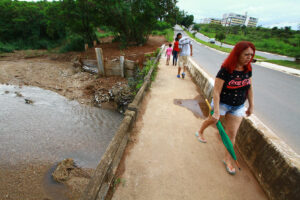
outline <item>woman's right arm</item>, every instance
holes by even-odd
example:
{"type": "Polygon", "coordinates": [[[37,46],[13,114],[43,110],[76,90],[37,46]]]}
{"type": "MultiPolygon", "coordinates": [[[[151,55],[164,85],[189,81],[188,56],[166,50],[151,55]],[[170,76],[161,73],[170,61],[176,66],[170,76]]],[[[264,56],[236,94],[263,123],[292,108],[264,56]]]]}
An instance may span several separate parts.
{"type": "Polygon", "coordinates": [[[225,81],[219,78],[215,78],[215,81],[213,95],[214,109],[214,113],[212,117],[218,121],[220,117],[219,106],[220,100],[220,96],[223,86],[223,85],[225,81]]]}

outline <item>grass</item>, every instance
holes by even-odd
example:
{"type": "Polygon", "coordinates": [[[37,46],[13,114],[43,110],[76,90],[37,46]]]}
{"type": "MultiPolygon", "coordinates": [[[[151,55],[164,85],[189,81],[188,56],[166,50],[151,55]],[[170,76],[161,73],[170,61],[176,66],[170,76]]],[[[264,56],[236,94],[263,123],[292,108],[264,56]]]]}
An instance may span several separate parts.
{"type": "Polygon", "coordinates": [[[287,67],[296,69],[300,70],[300,63],[295,62],[295,61],[279,60],[262,60],[265,62],[273,63],[279,65],[287,67]]]}
{"type": "Polygon", "coordinates": [[[173,42],[174,38],[174,33],[173,29],[169,28],[171,29],[166,29],[165,31],[165,35],[164,35],[167,41],[169,42],[173,42]]]}
{"type": "MultiPolygon", "coordinates": [[[[223,52],[230,53],[232,49],[223,47],[213,44],[209,43],[210,42],[206,42],[202,40],[199,40],[201,39],[195,37],[194,35],[187,31],[185,31],[190,37],[194,39],[198,42],[210,47],[218,50],[223,52]]],[[[261,56],[255,55],[254,58],[257,59],[267,59],[261,56]]]]}
{"type": "MultiPolygon", "coordinates": [[[[255,55],[254,59],[258,59],[262,61],[277,64],[283,66],[292,68],[296,69],[300,69],[300,64],[293,61],[281,60],[268,60],[264,57],[256,55],[255,55]]],[[[194,35],[187,31],[185,31],[190,37],[194,39],[198,42],[215,49],[220,50],[220,51],[229,53],[232,50],[229,48],[221,47],[214,44],[209,43],[201,40],[195,37],[194,35]]]]}
{"type": "MultiPolygon", "coordinates": [[[[253,34],[243,35],[243,34],[239,32],[238,34],[227,34],[226,38],[223,42],[227,44],[234,45],[240,41],[251,41],[255,46],[257,50],[274,53],[293,57],[296,53],[300,51],[299,46],[297,47],[287,43],[287,42],[277,38],[272,38],[272,36],[267,33],[264,33],[267,35],[251,35],[253,34]]],[[[203,31],[204,30],[200,30],[201,33],[211,38],[214,38],[216,33],[203,31]]],[[[287,37],[286,40],[292,40],[295,44],[297,43],[297,39],[293,38],[288,39],[287,37]]]]}
{"type": "Polygon", "coordinates": [[[163,31],[157,30],[152,31],[152,35],[163,35],[166,39],[168,42],[173,42],[174,38],[173,40],[174,36],[174,30],[171,28],[167,28],[169,29],[161,30],[163,31]]]}
{"type": "Polygon", "coordinates": [[[101,33],[97,31],[95,33],[98,39],[99,37],[99,39],[102,38],[109,37],[110,36],[114,36],[114,32],[108,31],[110,32],[101,33]]]}
{"type": "Polygon", "coordinates": [[[135,74],[135,77],[132,77],[128,79],[128,84],[132,91],[135,96],[144,83],[144,77],[148,74],[152,67],[153,65],[153,71],[150,78],[152,83],[155,79],[157,74],[157,68],[158,64],[157,62],[154,66],[154,60],[149,58],[153,57],[157,57],[160,51],[160,48],[156,48],[158,49],[154,52],[150,54],[146,55],[147,60],[148,59],[145,66],[144,66],[142,70],[141,70],[138,68],[135,74]]]}

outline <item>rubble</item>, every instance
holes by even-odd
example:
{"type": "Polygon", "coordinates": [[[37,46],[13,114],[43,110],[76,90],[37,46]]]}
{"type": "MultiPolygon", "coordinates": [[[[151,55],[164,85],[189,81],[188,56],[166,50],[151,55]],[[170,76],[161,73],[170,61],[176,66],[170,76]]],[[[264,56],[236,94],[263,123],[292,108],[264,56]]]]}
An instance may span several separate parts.
{"type": "Polygon", "coordinates": [[[68,159],[65,159],[57,165],[56,169],[55,170],[52,174],[53,179],[58,182],[60,183],[64,183],[70,180],[75,177],[80,177],[89,179],[90,177],[90,175],[82,169],[77,167],[75,164],[74,160],[70,158],[66,158],[68,159]]]}
{"type": "Polygon", "coordinates": [[[120,113],[124,113],[129,103],[131,103],[133,100],[134,96],[131,91],[129,86],[125,83],[121,82],[117,82],[112,88],[108,90],[104,88],[101,88],[96,91],[95,92],[94,98],[95,102],[98,106],[101,106],[102,103],[109,102],[113,102],[117,105],[117,109],[120,113]]]}

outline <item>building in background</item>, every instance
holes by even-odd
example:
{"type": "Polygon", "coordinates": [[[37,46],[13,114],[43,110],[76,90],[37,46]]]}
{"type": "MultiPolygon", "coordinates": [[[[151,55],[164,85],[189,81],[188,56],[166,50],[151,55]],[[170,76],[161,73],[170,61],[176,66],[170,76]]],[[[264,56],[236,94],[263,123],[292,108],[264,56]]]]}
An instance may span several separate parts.
{"type": "Polygon", "coordinates": [[[244,15],[233,13],[228,13],[224,14],[222,19],[214,18],[206,18],[202,19],[200,23],[207,24],[221,24],[224,26],[242,26],[244,25],[248,27],[256,27],[258,22],[258,18],[251,17],[247,16],[247,11],[244,15]]]}
{"type": "Polygon", "coordinates": [[[221,24],[221,21],[223,20],[216,18],[205,18],[204,20],[203,18],[203,23],[206,24],[221,24]]]}
{"type": "Polygon", "coordinates": [[[229,14],[225,14],[223,15],[222,24],[224,26],[237,26],[235,25],[241,26],[245,24],[247,17],[246,15],[242,15],[233,13],[227,13],[229,14]]]}
{"type": "Polygon", "coordinates": [[[258,18],[251,17],[247,17],[245,25],[248,27],[256,27],[258,22],[258,18]]]}
{"type": "Polygon", "coordinates": [[[221,24],[221,21],[223,20],[215,18],[211,18],[210,17],[211,21],[210,23],[215,24],[221,24]]]}
{"type": "Polygon", "coordinates": [[[256,26],[258,22],[258,18],[251,17],[247,16],[247,11],[244,15],[233,13],[224,14],[222,20],[221,24],[224,26],[237,26],[235,25],[241,26],[246,25],[244,26],[252,27],[256,27],[256,26]]]}

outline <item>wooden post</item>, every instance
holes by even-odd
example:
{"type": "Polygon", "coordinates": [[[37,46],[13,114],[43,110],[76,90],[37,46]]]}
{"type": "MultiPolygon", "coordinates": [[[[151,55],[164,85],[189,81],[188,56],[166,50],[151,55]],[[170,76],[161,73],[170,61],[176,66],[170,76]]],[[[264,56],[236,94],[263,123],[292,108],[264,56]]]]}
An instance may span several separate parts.
{"type": "Polygon", "coordinates": [[[101,75],[105,76],[104,61],[103,58],[102,49],[100,48],[95,48],[97,60],[98,72],[99,70],[98,74],[103,74],[101,75]]]}
{"type": "Polygon", "coordinates": [[[97,41],[95,39],[93,42],[93,43],[94,48],[97,44],[97,41]]]}
{"type": "Polygon", "coordinates": [[[88,49],[88,44],[85,44],[85,51],[89,50],[88,49]]]}
{"type": "Polygon", "coordinates": [[[124,77],[124,56],[120,56],[120,65],[121,73],[121,77],[124,77]]]}

